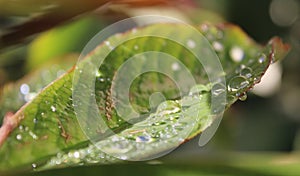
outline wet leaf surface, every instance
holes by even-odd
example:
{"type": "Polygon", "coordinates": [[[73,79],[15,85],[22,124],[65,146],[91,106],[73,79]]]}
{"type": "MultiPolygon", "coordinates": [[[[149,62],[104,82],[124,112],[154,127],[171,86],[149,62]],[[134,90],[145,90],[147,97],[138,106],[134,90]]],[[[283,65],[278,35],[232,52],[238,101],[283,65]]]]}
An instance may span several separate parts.
{"type": "MultiPolygon", "coordinates": [[[[102,57],[106,51],[112,50],[96,73],[95,92],[90,99],[95,99],[104,124],[96,124],[93,120],[89,109],[85,109],[80,112],[86,114],[85,124],[79,124],[75,114],[75,108],[78,108],[78,102],[73,102],[72,90],[78,86],[82,88],[80,80],[86,77],[74,77],[74,69],[50,84],[30,102],[25,105],[14,115],[7,118],[0,130],[11,130],[3,145],[0,149],[0,158],[6,161],[0,163],[0,170],[5,171],[16,169],[48,169],[60,167],[94,164],[115,163],[124,160],[139,160],[148,159],[163,152],[170,151],[185,141],[190,139],[200,133],[212,124],[215,117],[222,113],[224,109],[212,105],[211,99],[226,96],[223,105],[227,108],[239,99],[245,100],[247,91],[257,84],[270,64],[283,58],[288,49],[278,38],[274,38],[264,47],[255,43],[237,27],[232,25],[225,25],[213,26],[206,24],[196,27],[203,34],[217,54],[224,70],[222,74],[226,80],[226,85],[215,82],[210,82],[203,66],[188,49],[200,47],[207,41],[195,42],[193,34],[183,30],[179,33],[173,33],[182,28],[181,24],[157,24],[113,36],[97,48],[80,63],[77,68],[80,73],[81,66],[89,65],[94,68],[98,57],[102,57]],[[118,115],[112,101],[111,89],[117,69],[128,59],[139,53],[143,53],[149,51],[158,51],[172,56],[179,59],[190,71],[196,81],[196,85],[185,91],[182,97],[175,84],[165,76],[159,73],[147,73],[134,80],[130,89],[131,103],[135,110],[141,114],[138,118],[124,119],[118,115]],[[169,39],[149,36],[134,38],[140,34],[164,34],[174,36],[186,42],[187,48],[169,39]],[[157,91],[161,92],[166,100],[155,101],[153,107],[149,101],[151,95],[157,91]],[[98,139],[93,139],[93,145],[82,130],[82,127],[90,127],[89,133],[98,139]],[[130,39],[120,45],[113,45],[122,39],[130,39]],[[109,128],[105,130],[104,125],[109,128]]],[[[170,63],[159,57],[153,57],[153,63],[159,64],[165,61],[164,67],[170,63]]],[[[174,65],[169,73],[175,77],[178,66],[174,65]]],[[[141,66],[145,66],[147,62],[137,63],[137,70],[141,66]]],[[[204,58],[208,60],[213,58],[204,58]]]]}

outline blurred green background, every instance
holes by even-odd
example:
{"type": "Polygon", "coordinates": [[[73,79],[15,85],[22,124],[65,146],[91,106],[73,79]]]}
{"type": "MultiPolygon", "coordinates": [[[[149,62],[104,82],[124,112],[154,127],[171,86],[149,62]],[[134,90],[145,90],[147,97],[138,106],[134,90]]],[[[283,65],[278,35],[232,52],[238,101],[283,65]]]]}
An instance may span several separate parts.
{"type": "MultiPolygon", "coordinates": [[[[31,81],[38,90],[75,64],[81,51],[87,42],[98,32],[106,26],[121,19],[132,16],[152,13],[179,17],[195,24],[207,21],[212,23],[225,22],[237,24],[259,43],[264,44],[274,35],[280,36],[283,40],[291,45],[292,49],[287,58],[275,66],[263,89],[254,89],[245,102],[237,102],[225,114],[217,133],[207,145],[199,148],[198,137],[184,144],[166,156],[145,166],[143,164],[118,166],[120,172],[112,171],[117,166],[111,166],[69,169],[60,171],[54,174],[79,173],[86,173],[90,170],[104,174],[111,173],[118,175],[125,173],[138,175],[145,173],[168,175],[196,175],[200,174],[249,175],[276,175],[300,173],[300,133],[299,129],[300,113],[300,0],[253,0],[249,1],[231,0],[177,0],[170,3],[145,4],[141,3],[137,5],[113,5],[109,7],[104,6],[94,11],[82,14],[41,32],[30,35],[20,41],[16,39],[19,33],[12,33],[23,28],[11,28],[11,26],[22,24],[41,12],[39,4],[30,8],[19,10],[22,3],[18,6],[19,1],[8,1],[4,3],[0,0],[0,4],[11,2],[10,10],[1,10],[5,8],[0,6],[0,97],[2,104],[1,116],[10,111],[15,111],[27,100],[17,95],[5,95],[6,90],[13,84],[21,85],[24,80],[30,80],[31,75],[38,77],[31,81]],[[10,106],[15,103],[15,109],[10,106]],[[278,75],[280,79],[274,79],[278,75]]],[[[51,3],[41,11],[51,9],[51,3]]],[[[51,175],[53,171],[45,173],[51,175]]]]}

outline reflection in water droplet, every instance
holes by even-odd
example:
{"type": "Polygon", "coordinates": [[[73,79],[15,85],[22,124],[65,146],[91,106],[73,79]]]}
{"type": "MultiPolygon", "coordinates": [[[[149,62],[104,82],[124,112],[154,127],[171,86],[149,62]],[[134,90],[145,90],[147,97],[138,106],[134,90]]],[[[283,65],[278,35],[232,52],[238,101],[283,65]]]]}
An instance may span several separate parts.
{"type": "Polygon", "coordinates": [[[148,142],[152,139],[148,136],[140,136],[136,137],[136,142],[148,142]]]}
{"type": "Polygon", "coordinates": [[[234,47],[230,50],[230,54],[229,52],[231,58],[234,62],[238,62],[242,61],[242,60],[244,56],[244,51],[239,47],[236,46],[234,47]]]}
{"type": "Polygon", "coordinates": [[[262,64],[263,63],[267,60],[267,58],[265,54],[262,54],[258,60],[258,62],[262,64]]]}
{"type": "Polygon", "coordinates": [[[194,41],[190,39],[187,41],[187,46],[192,49],[196,47],[196,45],[195,41],[194,41]]]}
{"type": "Polygon", "coordinates": [[[240,71],[240,75],[246,77],[247,78],[251,78],[252,76],[252,69],[248,67],[245,68],[244,68],[240,71]]]}
{"type": "Polygon", "coordinates": [[[29,85],[25,84],[22,84],[20,87],[20,91],[23,95],[27,95],[30,91],[30,89],[29,85]]]}
{"type": "Polygon", "coordinates": [[[245,88],[249,85],[249,83],[246,79],[246,78],[239,76],[237,76],[233,78],[229,81],[228,88],[229,91],[236,92],[245,88]]]}
{"type": "Polygon", "coordinates": [[[247,94],[245,93],[243,94],[240,96],[239,95],[239,100],[244,101],[247,99],[247,94]]]}
{"type": "Polygon", "coordinates": [[[17,140],[22,140],[22,135],[21,134],[17,134],[16,137],[17,140]]]}
{"type": "Polygon", "coordinates": [[[54,112],[56,111],[56,108],[53,106],[51,106],[51,111],[54,112]]]}
{"type": "Polygon", "coordinates": [[[212,43],[213,48],[217,51],[220,52],[224,50],[224,49],[223,45],[219,42],[216,41],[212,43]]]}
{"type": "Polygon", "coordinates": [[[80,154],[77,150],[76,153],[75,151],[73,155],[74,157],[75,158],[80,158],[80,154]]]}

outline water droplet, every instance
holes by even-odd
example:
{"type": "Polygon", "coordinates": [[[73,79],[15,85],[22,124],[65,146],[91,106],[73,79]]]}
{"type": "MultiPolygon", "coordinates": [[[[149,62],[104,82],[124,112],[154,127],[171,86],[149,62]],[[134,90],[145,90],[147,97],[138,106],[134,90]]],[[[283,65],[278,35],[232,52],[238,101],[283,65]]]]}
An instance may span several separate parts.
{"type": "Polygon", "coordinates": [[[106,46],[108,46],[110,50],[113,50],[115,48],[111,45],[110,41],[106,41],[104,42],[106,46]]]}
{"type": "Polygon", "coordinates": [[[194,41],[190,39],[190,40],[187,41],[187,46],[192,49],[196,47],[196,45],[195,41],[194,41]]]}
{"type": "Polygon", "coordinates": [[[244,50],[243,52],[242,48],[236,46],[234,47],[230,50],[230,54],[229,52],[231,58],[234,62],[238,62],[242,61],[242,60],[244,56],[244,50]]]}
{"type": "Polygon", "coordinates": [[[262,54],[259,58],[258,61],[261,65],[263,63],[267,60],[266,57],[267,59],[266,55],[262,54]]]}
{"type": "Polygon", "coordinates": [[[241,68],[240,75],[246,77],[247,78],[251,78],[252,76],[252,69],[248,67],[246,67],[242,69],[241,68]]]}
{"type": "Polygon", "coordinates": [[[245,93],[239,96],[239,100],[244,101],[247,99],[247,94],[245,93]]]}
{"type": "Polygon", "coordinates": [[[202,31],[203,32],[207,32],[209,28],[207,24],[202,24],[200,27],[202,31]]]}
{"type": "Polygon", "coordinates": [[[148,136],[140,136],[136,137],[136,142],[148,142],[152,139],[148,136]]]}
{"type": "Polygon", "coordinates": [[[102,83],[106,81],[105,80],[103,77],[99,77],[98,80],[99,81],[102,83]]]}
{"type": "Polygon", "coordinates": [[[34,139],[38,139],[38,136],[31,131],[29,131],[29,135],[34,139]]]}
{"type": "Polygon", "coordinates": [[[33,163],[32,164],[32,168],[35,169],[37,168],[37,164],[33,163]]]}
{"type": "Polygon", "coordinates": [[[20,125],[19,128],[21,131],[24,129],[23,125],[20,125]]]}
{"type": "Polygon", "coordinates": [[[218,96],[226,92],[226,88],[225,85],[221,84],[222,83],[219,83],[215,84],[212,88],[212,93],[214,96],[218,96]]]}
{"type": "Polygon", "coordinates": [[[228,90],[234,92],[236,92],[247,87],[249,84],[249,83],[246,79],[246,78],[239,76],[235,76],[237,77],[232,78],[229,83],[228,86],[228,90]]]}
{"type": "Polygon", "coordinates": [[[275,54],[273,53],[269,54],[271,55],[271,64],[275,63],[276,61],[275,54]]]}
{"type": "Polygon", "coordinates": [[[96,70],[95,76],[98,77],[102,76],[102,73],[98,70],[96,70]]]}
{"type": "Polygon", "coordinates": [[[22,135],[21,134],[17,134],[16,137],[17,140],[22,140],[22,135]]]}
{"type": "Polygon", "coordinates": [[[176,62],[172,64],[172,69],[173,71],[177,71],[180,70],[180,65],[176,62]]]}
{"type": "Polygon", "coordinates": [[[139,46],[138,45],[134,45],[134,49],[137,50],[139,49],[139,46]]]}
{"type": "Polygon", "coordinates": [[[25,95],[29,94],[30,90],[30,89],[29,85],[25,84],[22,84],[20,87],[20,92],[24,95],[25,95]]]}
{"type": "Polygon", "coordinates": [[[37,118],[34,118],[33,121],[35,124],[38,122],[37,118]]]}
{"type": "Polygon", "coordinates": [[[212,43],[213,48],[217,51],[220,52],[224,50],[224,49],[223,45],[219,42],[216,41],[212,43]]]}
{"type": "Polygon", "coordinates": [[[57,109],[53,106],[51,106],[52,113],[53,112],[57,111],[55,110],[57,109]]]}
{"type": "Polygon", "coordinates": [[[73,155],[74,157],[75,158],[80,158],[80,154],[77,150],[76,153],[75,151],[73,155]]]}

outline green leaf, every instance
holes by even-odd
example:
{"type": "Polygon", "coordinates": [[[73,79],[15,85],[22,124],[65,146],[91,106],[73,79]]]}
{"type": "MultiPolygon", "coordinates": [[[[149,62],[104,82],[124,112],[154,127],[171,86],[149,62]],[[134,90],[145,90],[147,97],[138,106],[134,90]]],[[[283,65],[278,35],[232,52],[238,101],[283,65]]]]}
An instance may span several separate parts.
{"type": "MultiPolygon", "coordinates": [[[[5,171],[16,169],[28,169],[32,168],[45,169],[86,164],[95,164],[120,162],[124,159],[139,160],[151,157],[173,149],[185,141],[194,137],[210,126],[215,118],[222,113],[224,109],[213,106],[212,99],[226,95],[226,101],[222,102],[227,108],[237,100],[246,98],[245,92],[258,83],[271,62],[276,61],[283,58],[288,49],[278,38],[274,38],[264,48],[254,42],[237,27],[232,25],[225,25],[213,26],[205,24],[197,28],[209,41],[215,50],[223,67],[227,85],[209,81],[204,68],[194,55],[186,48],[171,40],[165,38],[148,36],[133,38],[142,34],[165,34],[170,37],[174,36],[188,43],[194,40],[193,34],[185,30],[182,24],[156,24],[113,36],[97,48],[78,65],[79,73],[81,66],[90,66],[90,68],[96,68],[97,59],[103,57],[106,51],[111,50],[113,44],[125,39],[129,40],[115,47],[105,59],[100,68],[96,71],[95,94],[91,95],[91,99],[95,97],[99,112],[102,116],[104,124],[95,124],[90,109],[83,109],[81,113],[85,114],[84,124],[79,124],[74,110],[78,107],[78,102],[74,102],[72,96],[72,85],[85,87],[80,81],[86,79],[86,73],[82,72],[82,77],[74,77],[74,69],[49,85],[32,101],[23,106],[15,115],[5,118],[0,133],[0,141],[6,139],[0,150],[0,157],[4,162],[0,162],[0,170],[5,171]],[[197,85],[191,87],[181,95],[176,86],[170,79],[160,73],[152,72],[140,76],[133,81],[129,91],[131,103],[135,110],[142,114],[140,118],[124,119],[118,115],[112,101],[111,89],[114,85],[112,81],[116,76],[116,72],[125,61],[139,53],[144,53],[148,51],[159,51],[179,59],[190,71],[196,81],[197,85]],[[159,99],[152,105],[148,103],[149,96],[158,91],[165,96],[166,100],[159,99]],[[98,139],[91,143],[86,134],[92,136],[97,134],[98,139]],[[87,134],[82,131],[82,127],[91,127],[87,134]],[[110,128],[105,130],[104,125],[110,128]]],[[[152,54],[153,64],[159,64],[165,61],[164,69],[169,63],[166,58],[156,57],[152,54]]],[[[190,43],[190,47],[201,47],[206,41],[203,37],[201,42],[195,43],[190,43]]],[[[137,69],[145,68],[147,62],[136,63],[137,69]]],[[[176,77],[176,71],[169,73],[176,77]]],[[[204,58],[208,61],[213,58],[204,58]]]]}

